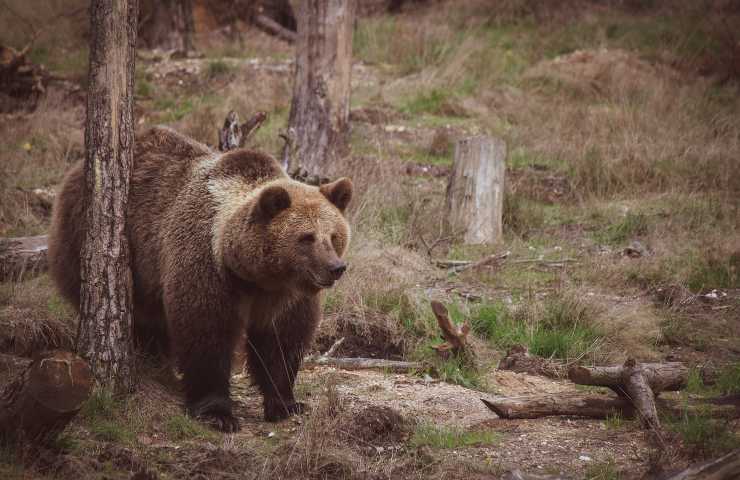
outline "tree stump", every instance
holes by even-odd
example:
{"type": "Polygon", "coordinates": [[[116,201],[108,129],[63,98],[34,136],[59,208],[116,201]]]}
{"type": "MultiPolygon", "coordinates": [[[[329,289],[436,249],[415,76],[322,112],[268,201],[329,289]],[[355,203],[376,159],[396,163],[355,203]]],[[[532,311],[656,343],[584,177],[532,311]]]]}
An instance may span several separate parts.
{"type": "Polygon", "coordinates": [[[46,445],[57,436],[77,413],[90,394],[93,386],[93,378],[89,366],[80,358],[70,352],[54,351],[42,354],[37,358],[4,388],[0,396],[0,438],[15,442],[26,442],[37,445],[46,445]]]}
{"type": "Polygon", "coordinates": [[[8,238],[0,238],[0,281],[15,280],[19,280],[32,276],[47,270],[47,259],[48,241],[47,236],[43,236],[8,238]]]}
{"type": "Polygon", "coordinates": [[[293,92],[288,129],[293,138],[298,167],[307,171],[309,175],[325,174],[328,170],[327,166],[346,151],[349,120],[352,37],[356,5],[354,0],[307,0],[299,2],[297,52],[293,92]]]}
{"type": "Polygon", "coordinates": [[[445,342],[435,347],[440,356],[445,357],[449,356],[450,352],[457,357],[462,358],[468,363],[473,364],[473,353],[467,349],[467,336],[470,331],[470,325],[467,321],[461,326],[456,325],[449,317],[448,309],[440,302],[432,300],[431,304],[432,310],[436,318],[445,342]]]}
{"type": "Polygon", "coordinates": [[[680,362],[641,364],[632,359],[628,359],[622,366],[602,367],[588,367],[575,366],[569,369],[568,376],[570,380],[577,384],[609,387],[621,397],[629,400],[634,406],[644,428],[659,429],[660,425],[655,404],[655,398],[662,391],[668,390],[675,391],[685,387],[688,376],[688,369],[680,362]]]}
{"type": "Polygon", "coordinates": [[[448,184],[446,201],[448,222],[453,233],[462,235],[465,244],[484,244],[495,243],[501,240],[502,230],[506,145],[502,140],[485,136],[476,136],[463,139],[456,143],[453,170],[448,184]]]}

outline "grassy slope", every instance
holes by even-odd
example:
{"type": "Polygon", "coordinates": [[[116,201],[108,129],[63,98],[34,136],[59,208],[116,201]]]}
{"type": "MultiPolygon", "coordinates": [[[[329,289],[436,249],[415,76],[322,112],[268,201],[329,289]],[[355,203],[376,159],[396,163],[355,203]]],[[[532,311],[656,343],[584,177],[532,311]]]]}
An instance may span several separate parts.
{"type": "MultiPolygon", "coordinates": [[[[457,322],[469,317],[476,333],[479,364],[489,367],[502,349],[523,342],[535,353],[564,360],[611,361],[633,355],[646,359],[674,355],[701,370],[705,364],[717,365],[722,393],[736,392],[740,307],[739,179],[740,159],[740,103],[737,84],[723,84],[695,75],[695,68],[723,55],[710,15],[697,22],[689,6],[665,16],[662,11],[633,12],[597,6],[566,13],[543,6],[531,11],[472,1],[461,7],[424,9],[393,17],[381,16],[359,20],[354,52],[372,74],[354,90],[353,108],[382,111],[389,120],[380,126],[357,122],[353,136],[353,153],[364,161],[346,164],[361,188],[350,215],[356,231],[350,261],[356,269],[341,286],[327,295],[326,311],[336,318],[352,314],[371,324],[381,318],[389,337],[403,345],[406,356],[431,362],[430,374],[476,389],[496,389],[483,374],[455,361],[438,361],[431,347],[439,342],[435,322],[426,302],[427,286],[440,284],[475,293],[484,300],[475,304],[433,288],[449,305],[457,322]],[[446,240],[437,215],[443,205],[444,181],[399,174],[407,163],[444,167],[451,164],[451,144],[458,136],[482,131],[504,137],[509,145],[509,190],[506,201],[504,245],[474,248],[446,240]],[[578,259],[564,269],[506,263],[494,270],[446,276],[428,266],[424,257],[436,238],[431,256],[472,260],[508,249],[514,258],[578,259]],[[716,303],[681,302],[715,287],[730,294],[716,303]],[[651,255],[635,259],[620,256],[621,249],[636,239],[649,248],[651,255]],[[579,50],[602,51],[563,66],[550,60],[579,50]],[[679,299],[660,294],[670,289],[679,299]]],[[[280,143],[275,136],[286,120],[291,85],[287,76],[249,71],[250,89],[242,88],[244,72],[219,56],[245,52],[228,44],[207,47],[209,57],[198,75],[185,77],[183,84],[154,77],[141,64],[137,76],[137,102],[144,124],[169,123],[201,140],[212,142],[213,131],[230,107],[246,113],[261,109],[272,114],[255,141],[259,147],[277,153],[280,143]]],[[[82,157],[82,106],[51,95],[34,115],[1,123],[0,228],[2,236],[42,233],[49,219],[32,207],[24,191],[57,184],[69,163],[82,157]]],[[[120,445],[147,452],[143,438],[160,435],[178,444],[222,445],[223,439],[174,411],[163,417],[139,414],[136,407],[100,397],[86,411],[64,447],[75,454],[120,445]]],[[[13,322],[22,314],[72,322],[44,278],[31,283],[1,286],[0,321],[13,322]]],[[[673,421],[691,453],[709,457],[737,443],[724,426],[697,415],[673,421]]],[[[61,31],[44,40],[32,54],[56,73],[84,79],[84,53],[79,47],[68,57],[61,56],[53,40],[61,31]]],[[[492,438],[419,427],[410,444],[456,448],[492,438]]],[[[257,53],[280,63],[287,55],[284,47],[266,41],[257,53]]],[[[160,450],[146,459],[152,465],[178,464],[177,455],[160,450]]],[[[613,464],[594,465],[594,478],[616,478],[613,464]]],[[[243,448],[271,451],[285,447],[259,441],[243,448]]],[[[321,470],[324,460],[305,455],[305,468],[321,470]]],[[[359,468],[352,456],[335,461],[338,468],[359,468]]],[[[321,423],[303,433],[331,432],[332,425],[321,423]]],[[[711,393],[697,386],[692,395],[711,393]]],[[[179,476],[175,466],[166,475],[179,476]]]]}

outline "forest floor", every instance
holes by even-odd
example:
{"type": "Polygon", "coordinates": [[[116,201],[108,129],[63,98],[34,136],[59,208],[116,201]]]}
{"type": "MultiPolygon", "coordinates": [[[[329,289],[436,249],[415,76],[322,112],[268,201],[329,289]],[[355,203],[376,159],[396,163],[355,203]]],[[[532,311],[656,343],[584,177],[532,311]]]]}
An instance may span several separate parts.
{"type": "MultiPolygon", "coordinates": [[[[352,177],[358,190],[348,215],[354,231],[345,278],[324,297],[324,318],[314,348],[323,353],[339,338],[345,339],[335,355],[415,360],[426,366],[418,372],[348,371],[327,367],[305,367],[298,376],[297,395],[311,406],[311,413],[275,424],[262,421],[261,398],[236,362],[232,384],[242,431],[224,435],[184,415],[178,381],[169,368],[141,358],[139,389],[126,399],[97,392],[59,440],[56,455],[31,459],[0,449],[0,475],[4,478],[285,478],[497,478],[510,469],[588,479],[650,478],[740,447],[740,423],[688,410],[681,415],[660,414],[665,428],[656,442],[634,420],[619,417],[597,420],[569,417],[503,421],[485,407],[480,398],[575,392],[609,395],[604,389],[576,386],[568,381],[495,369],[509,347],[522,343],[532,353],[562,364],[615,364],[631,357],[643,361],[684,361],[690,369],[688,389],[664,395],[678,402],[740,393],[740,165],[740,86],[727,69],[717,16],[732,26],[737,12],[697,12],[690,1],[668,13],[661,2],[643,11],[584,1],[577,8],[542,6],[523,10],[476,1],[461,3],[448,1],[390,16],[383,14],[360,18],[354,36],[351,153],[330,172],[352,177]],[[446,183],[457,138],[481,133],[499,136],[508,143],[504,240],[496,246],[465,246],[444,231],[443,216],[446,183]],[[428,301],[445,302],[454,320],[471,322],[475,369],[437,356],[433,348],[442,341],[428,301]],[[475,260],[509,251],[501,262],[457,273],[436,266],[435,260],[475,260]]],[[[138,52],[135,112],[139,129],[162,123],[213,146],[217,130],[231,108],[245,118],[260,110],[269,114],[250,146],[278,155],[291,101],[292,47],[248,28],[240,40],[200,33],[197,58],[174,59],[164,52],[138,52]]],[[[35,111],[0,115],[0,237],[34,235],[47,231],[52,194],[70,165],[84,157],[84,19],[64,18],[36,42],[31,57],[67,81],[52,83],[35,111]]],[[[0,384],[18,372],[9,356],[30,357],[40,349],[72,347],[75,315],[56,293],[47,275],[0,283],[0,384]]]]}

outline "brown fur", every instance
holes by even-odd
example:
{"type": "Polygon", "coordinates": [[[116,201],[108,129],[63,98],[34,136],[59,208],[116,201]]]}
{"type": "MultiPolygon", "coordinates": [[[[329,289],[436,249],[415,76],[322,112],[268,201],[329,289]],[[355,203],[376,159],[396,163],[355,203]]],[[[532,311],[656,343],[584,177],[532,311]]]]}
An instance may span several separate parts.
{"type": "MultiPolygon", "coordinates": [[[[345,267],[340,258],[349,240],[349,228],[342,214],[352,195],[352,183],[345,178],[317,189],[288,179],[274,159],[256,151],[238,150],[221,155],[166,128],[154,128],[137,141],[130,192],[127,232],[131,244],[134,287],[134,324],[137,341],[170,348],[183,372],[187,405],[193,415],[214,417],[222,430],[234,430],[239,426],[232,414],[229,386],[232,353],[246,328],[249,372],[263,393],[265,418],[273,421],[304,409],[293,397],[293,385],[304,350],[309,346],[320,317],[319,292],[340,277],[345,267]]],[[[84,183],[82,165],[77,166],[66,176],[55,206],[49,245],[50,271],[62,294],[77,306],[80,288],[79,253],[84,237],[82,196],[84,183]]]]}

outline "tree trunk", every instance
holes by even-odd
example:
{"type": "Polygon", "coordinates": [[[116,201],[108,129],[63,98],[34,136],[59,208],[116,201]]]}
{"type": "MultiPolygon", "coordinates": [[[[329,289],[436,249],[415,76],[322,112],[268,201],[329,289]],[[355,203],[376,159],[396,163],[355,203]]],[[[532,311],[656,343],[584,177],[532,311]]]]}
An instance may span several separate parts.
{"type": "Polygon", "coordinates": [[[187,53],[194,49],[193,42],[194,29],[193,6],[193,0],[150,0],[142,2],[140,37],[141,42],[149,48],[159,48],[187,53]]]}
{"type": "Polygon", "coordinates": [[[456,143],[453,170],[447,189],[447,212],[449,225],[454,234],[461,234],[465,244],[482,244],[495,243],[501,240],[506,149],[506,144],[501,140],[484,136],[464,138],[456,143]]]}
{"type": "Polygon", "coordinates": [[[59,434],[76,414],[90,394],[93,384],[93,379],[89,367],[82,359],[71,353],[58,351],[43,354],[36,359],[5,387],[0,395],[0,439],[42,445],[47,444],[59,434]]]}
{"type": "MultiPolygon", "coordinates": [[[[346,151],[349,116],[352,41],[353,25],[355,14],[355,0],[304,0],[299,3],[297,53],[293,94],[288,129],[295,143],[295,159],[300,169],[308,171],[308,175],[326,174],[328,165],[346,151]]],[[[293,172],[285,165],[289,174],[293,172]]]]}
{"type": "Polygon", "coordinates": [[[632,416],[633,409],[629,401],[620,397],[609,397],[601,395],[571,394],[559,394],[557,395],[537,395],[518,397],[495,397],[488,399],[481,399],[484,404],[501,418],[512,419],[538,418],[546,416],[557,416],[562,415],[595,418],[605,418],[609,415],[620,414],[626,417],[632,416]]]}
{"type": "Polygon", "coordinates": [[[86,235],[81,254],[81,301],[77,348],[80,355],[88,361],[95,377],[101,386],[120,391],[129,391],[132,385],[132,284],[129,247],[125,233],[125,224],[131,168],[133,159],[133,93],[138,0],[95,0],[91,5],[90,58],[88,101],[87,105],[85,181],[86,235]]]}
{"type": "Polygon", "coordinates": [[[14,280],[17,281],[33,276],[47,269],[47,236],[43,236],[8,238],[0,238],[0,281],[14,280]]]}

